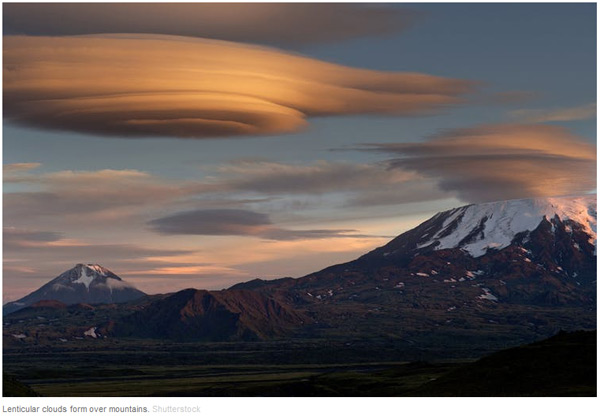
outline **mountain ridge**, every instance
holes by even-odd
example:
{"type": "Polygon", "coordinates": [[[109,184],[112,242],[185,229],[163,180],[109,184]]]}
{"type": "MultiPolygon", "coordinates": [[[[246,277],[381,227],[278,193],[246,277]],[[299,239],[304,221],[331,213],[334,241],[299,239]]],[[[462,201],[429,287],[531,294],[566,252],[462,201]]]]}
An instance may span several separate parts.
{"type": "MultiPolygon", "coordinates": [[[[112,337],[149,338],[194,341],[264,340],[285,337],[333,339],[389,339],[418,344],[430,349],[439,348],[439,342],[453,342],[463,348],[478,348],[491,342],[503,345],[531,341],[552,335],[558,330],[592,329],[596,327],[596,296],[595,195],[572,199],[561,198],[558,204],[549,199],[547,204],[524,202],[539,211],[517,210],[526,199],[483,205],[479,218],[462,221],[472,205],[442,212],[357,259],[329,267],[302,277],[267,280],[253,279],[220,291],[189,289],[170,294],[149,296],[139,301],[118,306],[114,315],[107,311],[94,324],[99,334],[112,337]],[[474,256],[465,245],[475,242],[485,248],[484,254],[474,256]],[[466,237],[454,238],[456,244],[449,247],[437,243],[457,232],[466,237]],[[487,232],[485,224],[501,224],[489,229],[498,232],[487,232]],[[569,217],[586,218],[586,225],[569,217]],[[505,221],[506,215],[513,215],[512,221],[505,221]],[[498,244],[509,238],[509,245],[498,244]],[[526,216],[521,222],[516,215],[526,216]]],[[[11,335],[26,335],[26,330],[11,335]]]]}

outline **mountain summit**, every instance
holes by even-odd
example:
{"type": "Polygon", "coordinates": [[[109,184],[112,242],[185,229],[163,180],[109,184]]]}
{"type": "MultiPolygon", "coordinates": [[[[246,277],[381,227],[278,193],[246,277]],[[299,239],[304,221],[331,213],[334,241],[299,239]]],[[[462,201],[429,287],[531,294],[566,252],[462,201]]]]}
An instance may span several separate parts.
{"type": "Polygon", "coordinates": [[[64,272],[57,277],[30,294],[16,301],[6,304],[3,308],[3,312],[7,314],[34,304],[43,300],[55,300],[66,304],[87,303],[93,304],[104,303],[122,303],[142,297],[145,293],[137,289],[109,270],[97,264],[78,264],[64,272]]]}
{"type": "MultiPolygon", "coordinates": [[[[539,226],[544,219],[552,224],[552,230],[554,234],[558,222],[564,223],[567,231],[572,234],[575,228],[583,232],[589,236],[588,241],[594,245],[596,241],[596,195],[574,198],[568,197],[556,198],[524,199],[465,206],[439,214],[443,219],[442,225],[434,234],[430,232],[423,236],[423,241],[419,243],[419,247],[434,246],[436,250],[458,247],[475,257],[483,256],[489,249],[500,250],[510,245],[518,234],[522,233],[529,234],[539,226]]],[[[435,216],[431,221],[439,223],[439,218],[437,222],[435,216]]]]}
{"type": "Polygon", "coordinates": [[[415,228],[402,234],[384,246],[366,255],[370,256],[374,254],[395,257],[438,251],[456,249],[473,258],[478,258],[488,254],[496,253],[514,245],[523,246],[530,242],[532,236],[548,229],[548,236],[551,240],[568,238],[575,249],[582,252],[592,249],[595,255],[597,218],[596,205],[596,194],[576,197],[567,197],[523,199],[468,205],[439,213],[415,228]]]}

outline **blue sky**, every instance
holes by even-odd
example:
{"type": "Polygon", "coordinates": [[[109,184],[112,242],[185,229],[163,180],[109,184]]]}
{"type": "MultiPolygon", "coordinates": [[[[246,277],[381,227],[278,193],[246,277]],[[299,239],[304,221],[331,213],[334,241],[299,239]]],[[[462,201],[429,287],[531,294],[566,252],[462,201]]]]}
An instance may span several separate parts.
{"type": "MultiPolygon", "coordinates": [[[[53,21],[44,9],[4,8],[4,36],[15,58],[5,56],[5,77],[17,73],[4,84],[10,91],[3,124],[5,238],[4,301],[26,293],[78,262],[98,262],[150,293],[187,287],[220,288],[254,277],[300,276],[336,262],[349,260],[379,245],[438,211],[466,203],[498,199],[565,194],[564,182],[576,183],[576,193],[595,190],[596,96],[596,4],[409,4],[376,6],[387,10],[388,18],[359,12],[361,5],[342,5],[328,13],[321,5],[310,5],[300,13],[280,5],[280,18],[292,28],[314,24],[314,31],[301,32],[288,43],[280,43],[285,24],[261,32],[250,24],[246,32],[228,31],[229,19],[243,19],[244,12],[223,15],[222,26],[209,26],[200,35],[233,41],[243,51],[256,43],[274,47],[273,58],[299,54],[312,60],[308,70],[321,71],[319,60],[353,68],[443,77],[451,88],[459,88],[459,79],[473,83],[469,88],[443,98],[454,102],[409,114],[366,101],[383,92],[379,87],[364,93],[364,108],[357,112],[345,110],[343,100],[335,112],[318,114],[321,103],[331,96],[310,92],[311,109],[304,109],[306,126],[268,134],[192,138],[182,139],[170,134],[130,137],[127,131],[100,135],[81,132],[75,124],[52,125],[58,114],[40,104],[48,92],[34,89],[45,79],[32,78],[29,73],[7,72],[7,62],[20,68],[39,63],[20,48],[14,35],[20,35],[42,52],[66,37],[43,42],[47,35],[79,34],[78,18],[86,11],[72,9],[67,18],[53,21]],[[454,157],[473,153],[468,170],[434,165],[449,144],[454,157]],[[490,152],[508,154],[503,165],[486,165],[490,152]],[[354,26],[364,24],[364,31],[344,29],[345,18],[354,26]],[[479,175],[483,165],[500,174],[479,175]],[[401,165],[389,163],[399,158],[412,160],[401,165]],[[326,38],[339,29],[340,36],[335,41],[326,38]],[[320,12],[324,17],[321,23],[310,18],[320,12]],[[546,157],[543,162],[529,157],[534,154],[546,157]],[[209,217],[212,227],[199,226],[209,217]],[[378,33],[379,25],[390,33],[378,33]],[[547,187],[536,186],[543,178],[547,187]]],[[[110,34],[114,26],[110,12],[96,22],[110,34]]],[[[55,55],[56,65],[80,59],[75,55],[55,55]]],[[[360,90],[377,75],[374,71],[353,87],[360,90]]],[[[152,19],[152,11],[140,12],[139,26],[152,19]]],[[[258,23],[271,11],[251,10],[258,23]]],[[[122,52],[124,40],[110,40],[112,48],[122,52]]],[[[106,58],[107,79],[115,66],[106,58]]],[[[154,34],[172,35],[168,27],[154,34]]],[[[94,82],[75,72],[92,87],[94,82]]]]}

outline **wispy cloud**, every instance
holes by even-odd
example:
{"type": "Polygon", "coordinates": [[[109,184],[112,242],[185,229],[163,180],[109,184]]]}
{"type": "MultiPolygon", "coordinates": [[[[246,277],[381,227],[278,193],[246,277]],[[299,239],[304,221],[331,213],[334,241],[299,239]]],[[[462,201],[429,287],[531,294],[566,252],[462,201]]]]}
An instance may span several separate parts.
{"type": "Polygon", "coordinates": [[[271,240],[292,240],[315,239],[346,237],[359,238],[364,236],[353,233],[354,230],[330,230],[324,229],[312,230],[294,230],[278,227],[273,224],[268,215],[247,210],[235,209],[201,209],[192,211],[178,213],[153,220],[148,223],[153,230],[161,234],[198,235],[211,235],[215,236],[222,235],[251,236],[271,240]]]}
{"type": "Polygon", "coordinates": [[[65,3],[45,4],[41,3],[6,3],[3,8],[3,34],[50,35],[69,35],[107,33],[150,33],[200,37],[283,46],[298,46],[309,44],[333,42],[366,36],[379,36],[399,32],[410,26],[419,14],[413,11],[385,5],[332,4],[236,3],[223,4],[211,3],[65,3]]]}
{"type": "Polygon", "coordinates": [[[418,143],[403,143],[371,145],[370,149],[401,155],[402,157],[391,161],[391,166],[404,170],[409,170],[436,180],[441,189],[455,194],[466,202],[477,202],[541,196],[562,195],[589,191],[595,188],[596,151],[595,146],[557,126],[535,125],[483,125],[477,127],[444,131],[424,142],[418,143]]]}
{"type": "MultiPolygon", "coordinates": [[[[438,188],[435,180],[424,178],[416,178],[410,181],[384,186],[373,186],[372,189],[365,189],[356,193],[348,199],[344,206],[346,208],[358,208],[399,205],[410,203],[439,200],[449,198],[452,194],[438,188]]],[[[397,168],[394,170],[403,171],[397,168]]]]}
{"type": "Polygon", "coordinates": [[[289,164],[267,161],[249,161],[241,160],[219,166],[216,171],[218,175],[209,183],[204,183],[198,190],[225,192],[233,191],[252,192],[270,195],[285,194],[319,194],[331,192],[358,191],[389,184],[396,184],[408,181],[415,178],[414,173],[389,170],[385,164],[372,164],[347,162],[317,161],[311,164],[289,164]]]}
{"type": "Polygon", "coordinates": [[[5,301],[22,296],[37,288],[70,267],[77,263],[99,263],[112,269],[119,274],[134,269],[139,268],[141,264],[151,263],[152,258],[160,257],[166,262],[177,258],[177,256],[192,255],[193,250],[161,248],[150,247],[138,244],[126,243],[117,243],[111,244],[88,241],[69,239],[61,232],[10,227],[3,227],[3,272],[5,284],[4,288],[5,301]]]}
{"type": "Polygon", "coordinates": [[[522,109],[509,112],[510,116],[525,123],[542,123],[547,122],[570,121],[592,119],[596,118],[597,110],[596,102],[584,105],[575,107],[548,109],[522,109]]]}
{"type": "Polygon", "coordinates": [[[289,133],[304,128],[309,117],[360,114],[385,114],[403,116],[426,115],[461,101],[460,96],[474,89],[474,82],[415,73],[387,72],[350,68],[275,50],[236,43],[190,38],[144,35],[95,35],[75,37],[42,37],[4,36],[4,114],[6,120],[34,127],[117,137],[164,137],[197,138],[289,133]]]}
{"type": "MultiPolygon", "coordinates": [[[[11,168],[12,174],[5,176],[5,182],[24,188],[4,193],[5,223],[18,226],[48,226],[60,229],[116,229],[140,227],[150,218],[155,218],[166,212],[179,212],[192,209],[215,210],[249,209],[277,214],[278,220],[286,222],[300,220],[305,223],[306,219],[294,216],[294,212],[327,208],[334,209],[392,205],[445,198],[449,196],[437,188],[434,182],[415,172],[393,168],[387,163],[355,163],[344,161],[317,161],[309,165],[288,164],[263,160],[235,160],[227,163],[208,168],[197,178],[190,177],[184,180],[169,179],[136,170],[65,171],[34,173],[27,169],[37,164],[22,163],[22,168],[11,168]]],[[[331,234],[328,230],[287,233],[271,229],[268,238],[320,238],[331,234]]]]}
{"type": "Polygon", "coordinates": [[[3,165],[3,183],[12,183],[19,182],[23,180],[27,180],[27,176],[24,176],[32,170],[36,169],[41,166],[41,163],[33,162],[28,163],[19,163],[7,164],[3,165]]]}
{"type": "Polygon", "coordinates": [[[14,227],[3,227],[3,234],[5,254],[8,258],[16,257],[25,252],[35,253],[38,259],[52,260],[57,262],[66,261],[70,262],[79,259],[94,262],[102,260],[110,262],[153,257],[167,257],[188,254],[193,251],[178,249],[159,249],[133,244],[120,243],[110,244],[96,244],[78,240],[70,240],[64,239],[64,234],[58,232],[23,229],[14,227]]]}
{"type": "Polygon", "coordinates": [[[505,91],[494,93],[484,98],[482,101],[487,104],[504,105],[508,105],[521,104],[537,99],[542,95],[537,91],[525,90],[511,90],[509,91],[505,91]]]}
{"type": "Polygon", "coordinates": [[[51,242],[57,241],[63,238],[63,234],[58,232],[23,229],[12,227],[3,227],[3,247],[5,251],[11,249],[19,249],[27,247],[36,247],[51,242]]]}
{"type": "Polygon", "coordinates": [[[12,173],[19,172],[26,172],[37,168],[41,166],[41,163],[33,162],[27,162],[25,163],[19,163],[7,164],[3,165],[3,174],[6,175],[12,173]]]}
{"type": "Polygon", "coordinates": [[[31,191],[4,192],[4,205],[5,219],[11,220],[18,218],[31,221],[34,217],[42,217],[60,219],[77,222],[77,219],[88,222],[106,215],[109,220],[113,221],[116,215],[122,217],[132,210],[136,212],[175,200],[190,193],[185,187],[189,185],[184,181],[174,181],[162,179],[147,173],[135,170],[116,170],[108,169],[96,171],[62,171],[38,174],[30,174],[26,169],[18,170],[13,169],[11,175],[5,175],[4,182],[9,183],[18,183],[22,185],[33,185],[38,189],[31,191]]]}

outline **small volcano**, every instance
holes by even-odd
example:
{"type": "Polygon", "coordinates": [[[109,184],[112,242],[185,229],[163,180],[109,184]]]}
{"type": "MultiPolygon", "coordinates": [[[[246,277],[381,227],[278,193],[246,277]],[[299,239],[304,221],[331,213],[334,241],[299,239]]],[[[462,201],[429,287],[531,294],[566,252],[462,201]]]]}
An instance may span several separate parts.
{"type": "Polygon", "coordinates": [[[95,304],[120,303],[130,301],[145,296],[145,293],[137,289],[132,285],[124,281],[110,270],[97,264],[78,264],[71,268],[30,294],[16,301],[6,304],[3,308],[3,313],[7,314],[43,301],[58,301],[67,305],[80,303],[95,304]]]}

